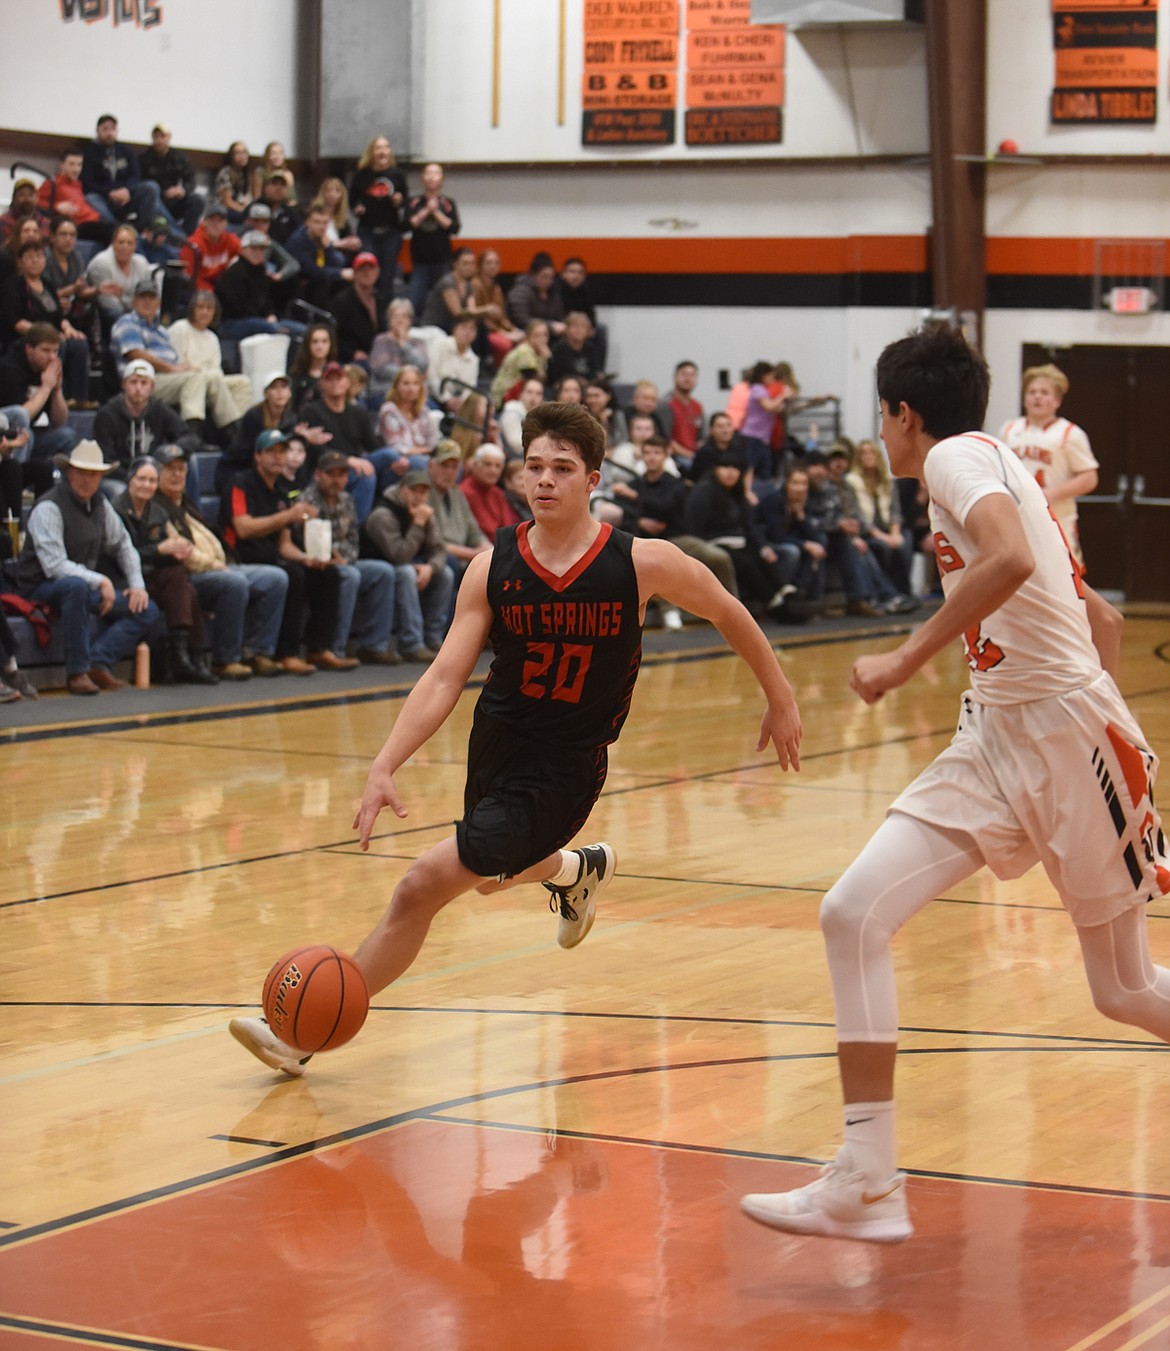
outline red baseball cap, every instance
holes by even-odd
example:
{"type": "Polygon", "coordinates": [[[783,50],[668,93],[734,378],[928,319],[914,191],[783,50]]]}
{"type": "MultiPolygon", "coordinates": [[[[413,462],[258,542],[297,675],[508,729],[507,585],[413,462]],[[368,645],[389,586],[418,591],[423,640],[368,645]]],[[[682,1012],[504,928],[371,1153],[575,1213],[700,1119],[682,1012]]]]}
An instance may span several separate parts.
{"type": "Polygon", "coordinates": [[[378,267],[379,265],[377,257],[373,253],[364,251],[358,254],[354,260],[353,266],[356,269],[369,266],[378,267]]]}

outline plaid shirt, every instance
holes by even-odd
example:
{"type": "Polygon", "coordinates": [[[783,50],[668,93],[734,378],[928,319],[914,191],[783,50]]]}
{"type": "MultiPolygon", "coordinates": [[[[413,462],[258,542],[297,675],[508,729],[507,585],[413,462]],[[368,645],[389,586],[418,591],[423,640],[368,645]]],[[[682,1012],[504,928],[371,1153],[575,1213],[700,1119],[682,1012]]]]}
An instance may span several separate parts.
{"type": "MultiPolygon", "coordinates": [[[[317,485],[313,483],[305,490],[300,499],[303,503],[317,507],[320,519],[330,521],[332,529],[332,552],[347,564],[355,562],[359,555],[358,526],[355,505],[350,494],[343,490],[333,508],[327,505],[317,485]]],[[[303,528],[295,527],[299,545],[303,546],[303,528]]]]}

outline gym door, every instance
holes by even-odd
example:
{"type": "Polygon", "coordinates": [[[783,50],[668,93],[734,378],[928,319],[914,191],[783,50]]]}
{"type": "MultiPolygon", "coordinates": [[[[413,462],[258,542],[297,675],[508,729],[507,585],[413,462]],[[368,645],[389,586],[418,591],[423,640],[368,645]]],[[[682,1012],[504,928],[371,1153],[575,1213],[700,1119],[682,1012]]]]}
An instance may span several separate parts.
{"type": "Polygon", "coordinates": [[[1059,411],[1085,429],[1100,467],[1097,491],[1078,500],[1079,528],[1089,582],[1098,590],[1121,591],[1131,601],[1170,601],[1170,347],[1129,347],[1082,344],[1056,348],[1027,343],[1022,349],[1022,369],[1052,361],[1069,377],[1070,389],[1059,411]]]}

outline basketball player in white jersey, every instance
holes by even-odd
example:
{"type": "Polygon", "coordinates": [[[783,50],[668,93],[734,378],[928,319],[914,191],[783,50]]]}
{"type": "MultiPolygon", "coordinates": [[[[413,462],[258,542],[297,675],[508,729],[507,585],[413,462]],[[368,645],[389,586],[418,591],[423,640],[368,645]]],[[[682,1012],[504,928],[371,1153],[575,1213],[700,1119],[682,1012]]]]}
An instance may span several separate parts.
{"type": "Polygon", "coordinates": [[[1022,395],[1025,414],[1004,424],[999,436],[1017,455],[1042,489],[1078,563],[1084,567],[1077,525],[1077,497],[1095,491],[1098,481],[1098,465],[1083,429],[1057,413],[1069,386],[1068,378],[1053,363],[1027,369],[1022,376],[1022,395]]]}
{"type": "Polygon", "coordinates": [[[844,1096],[844,1144],[816,1182],[792,1192],[746,1196],[742,1208],[754,1219],[787,1232],[898,1242],[912,1233],[902,1174],[896,1170],[893,1088],[898,1021],[891,941],[899,927],[932,900],[986,864],[1001,878],[1015,878],[1040,860],[1075,924],[1094,1002],[1101,1013],[1170,1041],[1170,970],[1153,965],[1147,946],[1145,904],[1170,890],[1165,844],[1152,796],[1157,760],[1112,680],[1120,650],[1121,616],[1084,585],[1042,491],[1010,449],[990,436],[965,430],[982,424],[989,389],[986,363],[955,330],[938,326],[887,346],[876,367],[883,437],[894,475],[919,477],[930,492],[930,514],[945,597],[944,605],[894,652],[857,659],[850,685],[867,704],[900,686],[943,647],[962,636],[972,677],[952,744],[893,803],[883,824],[822,903],[821,918],[835,998],[839,1067],[844,1096]]]}

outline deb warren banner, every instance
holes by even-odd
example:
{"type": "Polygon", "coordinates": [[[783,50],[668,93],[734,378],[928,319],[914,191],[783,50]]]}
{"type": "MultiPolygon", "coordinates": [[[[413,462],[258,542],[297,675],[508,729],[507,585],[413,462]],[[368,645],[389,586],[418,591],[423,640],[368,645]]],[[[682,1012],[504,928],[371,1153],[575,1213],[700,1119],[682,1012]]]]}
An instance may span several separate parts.
{"type": "Polygon", "coordinates": [[[593,148],[666,146],[675,142],[679,52],[679,0],[584,0],[584,57],[582,81],[582,146],[593,148]]]}
{"type": "Polygon", "coordinates": [[[1153,124],[1157,117],[1158,70],[1157,65],[1157,0],[1052,0],[1055,76],[1050,105],[1051,124],[1115,125],[1153,124]]]}

